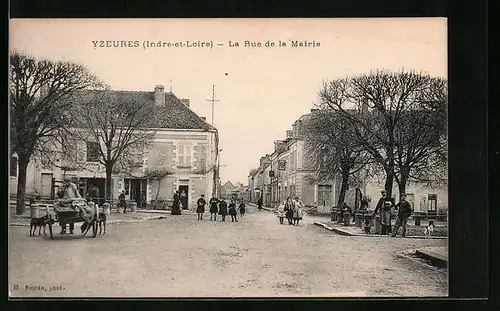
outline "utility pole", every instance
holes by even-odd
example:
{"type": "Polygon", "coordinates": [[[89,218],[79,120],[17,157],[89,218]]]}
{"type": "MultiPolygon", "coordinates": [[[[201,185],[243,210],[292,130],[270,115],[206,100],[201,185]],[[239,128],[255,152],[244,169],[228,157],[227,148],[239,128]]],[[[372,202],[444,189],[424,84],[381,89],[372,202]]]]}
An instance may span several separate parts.
{"type": "Polygon", "coordinates": [[[219,100],[216,100],[215,97],[215,85],[213,85],[212,92],[212,98],[206,100],[212,103],[212,112],[211,110],[212,118],[211,125],[214,126],[214,106],[215,102],[219,102],[219,100]]]}

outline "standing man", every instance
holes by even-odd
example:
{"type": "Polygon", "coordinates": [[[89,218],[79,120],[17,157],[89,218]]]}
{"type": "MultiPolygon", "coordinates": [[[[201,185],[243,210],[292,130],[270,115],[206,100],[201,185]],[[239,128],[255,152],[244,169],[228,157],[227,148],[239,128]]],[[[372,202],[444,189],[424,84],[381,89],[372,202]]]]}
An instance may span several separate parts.
{"type": "Polygon", "coordinates": [[[186,191],[182,191],[180,196],[180,200],[182,205],[182,209],[186,210],[187,208],[188,210],[188,205],[187,196],[185,192],[186,191]]]}
{"type": "Polygon", "coordinates": [[[382,190],[381,193],[382,197],[380,198],[376,207],[374,211],[374,216],[379,210],[380,212],[380,216],[382,229],[381,232],[382,235],[386,235],[390,233],[391,229],[391,209],[394,205],[394,200],[391,198],[387,196],[387,194],[386,190],[382,190]]]}
{"type": "Polygon", "coordinates": [[[212,216],[213,216],[213,220],[216,221],[217,213],[218,213],[218,209],[219,199],[217,199],[214,195],[210,200],[209,202],[210,208],[209,210],[211,218],[210,220],[212,220],[212,216]]]}
{"type": "Polygon", "coordinates": [[[119,204],[122,208],[123,206],[123,212],[125,215],[126,211],[126,205],[125,194],[125,190],[122,190],[122,191],[118,198],[119,202],[119,204]]]}
{"type": "Polygon", "coordinates": [[[396,206],[397,210],[398,208],[398,213],[394,229],[391,235],[393,237],[395,237],[397,233],[400,226],[402,226],[402,237],[406,237],[407,221],[409,217],[412,213],[413,211],[410,204],[406,199],[406,195],[407,194],[403,193],[400,196],[400,201],[396,206]]]}
{"type": "Polygon", "coordinates": [[[203,218],[203,214],[205,210],[206,201],[204,197],[204,194],[201,194],[201,197],[198,199],[197,204],[197,211],[196,211],[198,215],[198,220],[202,220],[203,218]]]}
{"type": "Polygon", "coordinates": [[[261,210],[263,205],[263,201],[262,196],[258,199],[258,210],[261,210]]]}

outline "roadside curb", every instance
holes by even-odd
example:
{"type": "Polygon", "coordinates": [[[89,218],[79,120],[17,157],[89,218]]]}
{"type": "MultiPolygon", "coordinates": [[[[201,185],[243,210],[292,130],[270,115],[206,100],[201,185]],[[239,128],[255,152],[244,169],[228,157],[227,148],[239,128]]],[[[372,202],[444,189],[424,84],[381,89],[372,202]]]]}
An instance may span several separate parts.
{"type": "Polygon", "coordinates": [[[426,259],[434,263],[437,258],[426,258],[420,257],[418,249],[408,249],[410,250],[401,251],[396,253],[397,257],[412,261],[413,263],[438,271],[443,271],[443,269],[447,269],[447,261],[445,261],[445,267],[438,265],[425,263],[420,260],[409,255],[410,254],[412,253],[418,256],[422,259],[426,259]]]}
{"type": "Polygon", "coordinates": [[[314,224],[322,227],[330,231],[332,231],[342,235],[349,236],[358,236],[358,235],[341,229],[330,227],[323,223],[319,222],[314,222],[314,224]]]}
{"type": "MultiPolygon", "coordinates": [[[[342,235],[351,236],[367,237],[371,237],[394,238],[389,235],[366,234],[360,234],[349,232],[349,231],[338,228],[330,227],[325,224],[321,222],[314,222],[314,224],[322,227],[330,231],[332,231],[342,235]]],[[[436,236],[432,237],[412,236],[407,236],[404,238],[419,239],[449,239],[446,237],[436,236]]]]}

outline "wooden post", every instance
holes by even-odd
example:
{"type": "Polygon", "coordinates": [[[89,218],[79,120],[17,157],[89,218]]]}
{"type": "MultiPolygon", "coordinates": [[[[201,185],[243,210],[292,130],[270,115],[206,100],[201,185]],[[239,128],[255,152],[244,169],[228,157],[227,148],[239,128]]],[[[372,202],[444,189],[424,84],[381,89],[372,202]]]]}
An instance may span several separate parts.
{"type": "Polygon", "coordinates": [[[374,220],[375,226],[374,226],[375,228],[375,234],[381,234],[381,220],[379,215],[378,215],[376,216],[375,217],[375,222],[374,220]]]}

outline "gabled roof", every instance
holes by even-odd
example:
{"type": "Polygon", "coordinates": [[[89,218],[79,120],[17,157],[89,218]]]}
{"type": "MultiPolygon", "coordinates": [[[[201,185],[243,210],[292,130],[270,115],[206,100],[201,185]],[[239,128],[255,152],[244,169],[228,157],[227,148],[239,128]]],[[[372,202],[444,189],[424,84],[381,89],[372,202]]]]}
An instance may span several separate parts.
{"type": "Polygon", "coordinates": [[[233,189],[236,188],[230,181],[228,181],[221,187],[233,189]]]}
{"type": "Polygon", "coordinates": [[[159,106],[155,105],[154,91],[114,91],[87,90],[80,93],[82,99],[96,97],[108,91],[108,96],[114,100],[123,100],[149,106],[155,111],[155,118],[150,119],[146,127],[153,128],[176,129],[193,129],[210,130],[215,129],[205,121],[188,107],[174,94],[170,92],[165,92],[165,106],[159,106]]]}

